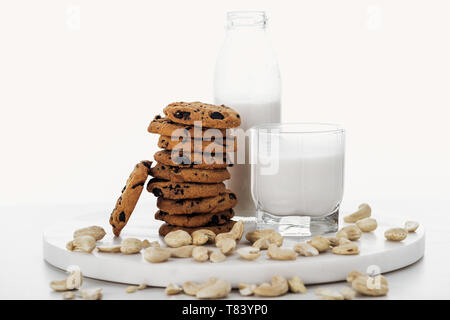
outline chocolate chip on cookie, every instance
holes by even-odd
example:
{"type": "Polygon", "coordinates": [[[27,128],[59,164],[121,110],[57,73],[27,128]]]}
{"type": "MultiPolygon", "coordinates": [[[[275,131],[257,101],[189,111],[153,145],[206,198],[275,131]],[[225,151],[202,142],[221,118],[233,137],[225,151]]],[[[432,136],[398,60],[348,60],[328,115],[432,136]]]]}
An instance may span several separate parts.
{"type": "Polygon", "coordinates": [[[157,201],[157,207],[162,211],[167,213],[171,215],[183,214],[204,213],[215,213],[227,210],[234,207],[237,203],[237,198],[235,194],[231,190],[227,190],[226,192],[214,197],[201,198],[193,199],[182,199],[176,200],[166,199],[159,197],[157,201]]]}
{"type": "Polygon", "coordinates": [[[237,150],[237,146],[236,139],[230,138],[212,139],[196,139],[186,138],[174,139],[170,136],[166,136],[162,135],[159,139],[158,144],[159,147],[168,150],[183,150],[189,152],[194,152],[201,153],[205,151],[218,154],[229,152],[234,152],[237,150]]]}
{"type": "Polygon", "coordinates": [[[234,211],[231,209],[229,209],[224,211],[215,213],[202,213],[198,214],[178,215],[170,215],[165,212],[160,210],[155,213],[155,219],[163,221],[171,225],[182,227],[198,227],[208,225],[221,225],[227,223],[234,215],[234,211]]]}
{"type": "Polygon", "coordinates": [[[157,163],[157,165],[150,170],[150,175],[154,177],[175,182],[183,182],[206,183],[219,183],[224,181],[230,178],[230,175],[227,169],[218,169],[212,170],[189,168],[183,168],[157,163]]]}
{"type": "Polygon", "coordinates": [[[122,194],[117,201],[109,221],[113,229],[113,233],[117,236],[119,236],[121,231],[127,223],[136,205],[148,176],[151,166],[151,161],[144,160],[137,164],[128,179],[125,186],[122,190],[122,194]]]}
{"type": "Polygon", "coordinates": [[[148,132],[171,137],[173,136],[187,138],[203,138],[210,135],[216,136],[229,137],[231,133],[227,134],[226,129],[219,129],[215,128],[211,130],[211,128],[203,127],[201,129],[192,125],[188,125],[184,124],[176,123],[167,118],[163,118],[160,116],[156,116],[151,122],[148,127],[148,132]]]}
{"type": "Polygon", "coordinates": [[[197,121],[200,121],[204,127],[219,128],[232,128],[237,127],[242,123],[239,114],[233,109],[223,105],[219,106],[200,102],[176,102],[168,105],[164,110],[165,115],[171,120],[176,123],[192,125],[197,121]]]}
{"type": "Polygon", "coordinates": [[[172,166],[187,168],[206,169],[223,169],[228,167],[232,165],[232,156],[228,154],[224,154],[210,155],[206,153],[189,153],[173,151],[163,150],[155,153],[154,158],[158,163],[160,163],[172,166]]]}
{"type": "Polygon", "coordinates": [[[163,197],[167,199],[183,199],[207,197],[216,196],[226,191],[225,185],[223,183],[205,184],[199,184],[187,182],[175,182],[154,178],[149,181],[147,186],[147,190],[153,194],[158,197],[163,197]]]}

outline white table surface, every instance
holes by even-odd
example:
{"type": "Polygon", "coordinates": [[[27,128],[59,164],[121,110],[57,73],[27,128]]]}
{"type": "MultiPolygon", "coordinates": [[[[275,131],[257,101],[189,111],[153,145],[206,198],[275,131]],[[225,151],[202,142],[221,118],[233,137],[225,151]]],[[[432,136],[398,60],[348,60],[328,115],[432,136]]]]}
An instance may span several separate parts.
{"type": "MultiPolygon", "coordinates": [[[[0,257],[0,299],[61,299],[61,294],[53,292],[49,287],[49,281],[65,278],[65,273],[49,265],[42,258],[42,231],[54,222],[91,212],[105,211],[105,220],[109,217],[110,205],[96,205],[30,206],[0,206],[0,212],[3,222],[3,226],[1,234],[2,250],[0,257]]],[[[427,228],[425,257],[409,267],[386,274],[390,289],[388,296],[381,299],[450,299],[450,275],[447,270],[450,260],[450,246],[448,209],[444,199],[381,199],[369,202],[373,208],[373,216],[378,219],[388,219],[392,216],[406,220],[415,219],[427,228]]],[[[126,285],[86,279],[82,287],[103,287],[104,299],[193,299],[183,294],[170,297],[165,296],[163,289],[150,287],[145,290],[130,294],[125,293],[126,285]]],[[[289,294],[279,298],[283,299],[316,299],[315,289],[319,287],[339,288],[348,284],[341,282],[314,286],[308,286],[308,294],[289,294]]],[[[154,214],[154,204],[145,203],[137,208],[136,214],[154,214]]],[[[240,296],[236,290],[229,295],[229,299],[253,299],[240,296]]],[[[356,207],[358,203],[344,203],[343,210],[356,207]]]]}

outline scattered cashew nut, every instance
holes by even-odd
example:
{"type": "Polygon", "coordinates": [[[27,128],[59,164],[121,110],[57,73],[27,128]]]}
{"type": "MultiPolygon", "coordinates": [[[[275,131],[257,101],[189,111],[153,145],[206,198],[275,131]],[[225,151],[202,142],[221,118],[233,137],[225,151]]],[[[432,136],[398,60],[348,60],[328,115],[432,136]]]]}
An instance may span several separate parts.
{"type": "Polygon", "coordinates": [[[211,262],[216,263],[222,262],[226,260],[226,256],[219,250],[214,250],[210,253],[210,257],[209,258],[211,262]]]}
{"type": "Polygon", "coordinates": [[[301,293],[303,294],[307,292],[307,290],[302,280],[298,276],[294,276],[294,277],[288,280],[288,282],[289,290],[294,293],[301,293]]]}
{"type": "Polygon", "coordinates": [[[361,230],[355,225],[351,225],[342,228],[337,232],[336,237],[337,238],[346,238],[349,240],[354,241],[359,240],[362,234],[361,230]]]}
{"type": "Polygon", "coordinates": [[[164,237],[164,242],[165,242],[167,246],[174,248],[192,244],[192,239],[191,235],[187,232],[183,230],[178,230],[170,232],[164,237]]]}
{"type": "Polygon", "coordinates": [[[170,258],[171,254],[171,252],[169,248],[154,247],[150,247],[144,250],[144,259],[149,262],[152,263],[158,263],[166,261],[170,258]]]}
{"type": "Polygon", "coordinates": [[[419,223],[415,221],[406,221],[405,224],[405,230],[409,233],[415,232],[418,228],[419,227],[419,223]]]}
{"type": "Polygon", "coordinates": [[[355,212],[349,215],[344,217],[344,222],[349,223],[353,223],[364,218],[367,218],[371,216],[371,207],[367,204],[364,203],[364,204],[359,205],[358,210],[355,212]]]}
{"type": "Polygon", "coordinates": [[[193,249],[197,247],[193,245],[186,245],[188,246],[183,246],[176,248],[169,248],[169,249],[171,253],[171,257],[178,258],[188,258],[192,257],[193,249]]]}
{"type": "Polygon", "coordinates": [[[181,286],[171,283],[165,288],[165,294],[168,295],[175,295],[180,293],[184,290],[180,287],[181,286]]]}
{"type": "Polygon", "coordinates": [[[344,244],[340,244],[339,246],[333,247],[332,252],[333,254],[342,255],[355,255],[359,254],[359,247],[354,243],[350,241],[349,242],[344,244]]]}
{"type": "Polygon", "coordinates": [[[308,243],[304,242],[306,243],[298,243],[294,245],[293,250],[303,256],[307,256],[305,257],[311,256],[315,256],[319,255],[319,251],[313,246],[308,243]]]}
{"type": "Polygon", "coordinates": [[[407,238],[408,232],[403,228],[392,228],[387,230],[386,230],[384,234],[385,238],[390,241],[401,241],[407,238]]]}
{"type": "Polygon", "coordinates": [[[248,284],[242,283],[238,285],[238,287],[240,295],[245,296],[250,296],[254,294],[254,290],[256,289],[257,285],[253,284],[248,284]]]}
{"type": "Polygon", "coordinates": [[[356,223],[356,224],[361,231],[364,232],[369,232],[373,231],[378,227],[376,219],[370,218],[363,218],[365,219],[358,220],[356,223]]]}
{"type": "Polygon", "coordinates": [[[134,254],[139,253],[142,249],[142,241],[138,239],[134,238],[125,238],[121,243],[121,247],[120,249],[121,253],[126,254],[134,254]]]}
{"type": "Polygon", "coordinates": [[[194,259],[195,260],[199,262],[204,262],[208,260],[209,258],[208,250],[206,247],[196,246],[192,251],[192,256],[194,259]]]}
{"type": "Polygon", "coordinates": [[[209,285],[205,286],[197,291],[196,296],[197,298],[202,299],[214,299],[223,298],[227,296],[230,292],[231,290],[231,286],[229,282],[225,280],[220,279],[209,285]]]}
{"type": "Polygon", "coordinates": [[[84,289],[80,290],[81,295],[83,299],[88,300],[101,300],[103,296],[101,288],[86,288],[88,289],[84,289]]]}
{"type": "Polygon", "coordinates": [[[95,238],[96,241],[98,241],[102,239],[106,234],[105,230],[101,227],[97,226],[91,226],[85,228],[79,229],[74,232],[73,237],[74,239],[81,236],[89,235],[95,238]]]}
{"type": "Polygon", "coordinates": [[[268,249],[267,255],[272,259],[275,260],[296,260],[297,256],[297,254],[294,250],[290,249],[285,249],[281,248],[274,244],[271,244],[268,249]]]}
{"type": "Polygon", "coordinates": [[[272,282],[270,283],[264,283],[256,287],[254,290],[255,295],[260,296],[269,297],[273,297],[280,296],[284,294],[289,290],[288,281],[284,278],[281,276],[273,276],[272,278],[272,282]]]}
{"type": "Polygon", "coordinates": [[[241,258],[252,261],[253,260],[257,259],[261,255],[259,249],[254,247],[245,247],[238,249],[237,252],[241,258]]]}
{"type": "Polygon", "coordinates": [[[193,232],[191,236],[192,236],[192,243],[195,245],[202,245],[207,243],[208,242],[212,242],[214,241],[216,236],[214,232],[208,229],[201,229],[193,232]]]}
{"type": "Polygon", "coordinates": [[[321,235],[313,237],[310,241],[306,242],[315,248],[320,252],[324,252],[328,250],[330,246],[330,241],[326,238],[322,236],[319,236],[321,235]]]}
{"type": "Polygon", "coordinates": [[[95,238],[89,235],[84,235],[86,236],[80,236],[71,241],[67,243],[66,248],[71,251],[75,251],[79,252],[90,253],[94,250],[96,246],[96,242],[95,238]]]}
{"type": "Polygon", "coordinates": [[[228,255],[231,254],[236,247],[236,240],[235,240],[231,238],[224,238],[217,241],[216,240],[216,245],[224,255],[228,255]]]}

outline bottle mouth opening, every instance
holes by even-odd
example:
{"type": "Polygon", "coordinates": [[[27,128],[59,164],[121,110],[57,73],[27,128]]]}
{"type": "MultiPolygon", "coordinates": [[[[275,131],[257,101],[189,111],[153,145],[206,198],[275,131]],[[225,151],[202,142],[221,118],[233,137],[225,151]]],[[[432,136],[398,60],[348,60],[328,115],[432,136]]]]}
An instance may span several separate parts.
{"type": "Polygon", "coordinates": [[[227,13],[227,28],[242,27],[264,27],[267,22],[267,17],[264,11],[233,11],[227,13]]]}

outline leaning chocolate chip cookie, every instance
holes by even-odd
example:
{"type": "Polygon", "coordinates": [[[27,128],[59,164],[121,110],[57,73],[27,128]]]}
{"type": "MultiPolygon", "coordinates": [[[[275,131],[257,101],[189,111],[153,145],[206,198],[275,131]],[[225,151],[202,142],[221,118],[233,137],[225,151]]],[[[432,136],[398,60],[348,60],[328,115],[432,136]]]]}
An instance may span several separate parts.
{"type": "Polygon", "coordinates": [[[223,105],[219,106],[200,102],[176,102],[168,105],[164,110],[165,115],[171,120],[176,123],[194,125],[194,122],[201,122],[202,126],[214,128],[231,128],[238,127],[241,123],[240,115],[233,109],[223,105]]]}
{"type": "Polygon", "coordinates": [[[234,207],[237,203],[237,198],[235,194],[231,190],[227,190],[226,192],[214,197],[201,198],[197,199],[187,199],[175,200],[165,199],[161,197],[157,199],[157,207],[162,211],[167,213],[171,215],[183,214],[204,213],[209,213],[207,212],[215,213],[227,210],[234,207]]]}
{"type": "Polygon", "coordinates": [[[225,138],[217,139],[212,138],[211,140],[204,139],[182,138],[173,140],[171,136],[160,136],[158,143],[158,147],[168,150],[183,150],[189,152],[198,152],[200,153],[204,151],[213,152],[217,154],[229,152],[235,152],[237,149],[237,144],[235,140],[231,138],[229,139],[225,138]]]}
{"type": "Polygon", "coordinates": [[[136,205],[148,176],[152,162],[145,160],[137,164],[130,175],[122,192],[110,217],[109,221],[113,229],[113,233],[117,236],[119,236],[121,231],[127,223],[136,205]]]}
{"type": "Polygon", "coordinates": [[[198,230],[203,229],[207,229],[212,231],[216,234],[228,232],[231,230],[236,221],[231,220],[226,223],[221,225],[212,226],[190,227],[180,227],[168,224],[169,223],[164,223],[159,229],[159,233],[162,237],[166,235],[170,232],[178,230],[183,230],[191,234],[195,231],[198,230]]]}
{"type": "Polygon", "coordinates": [[[212,170],[189,168],[182,168],[159,163],[150,170],[150,175],[154,177],[175,182],[183,182],[206,183],[219,183],[224,181],[230,178],[230,175],[227,169],[218,169],[212,170]]]}
{"type": "Polygon", "coordinates": [[[167,150],[163,150],[155,153],[154,158],[158,163],[185,168],[208,169],[222,169],[226,168],[231,165],[231,156],[224,154],[214,155],[210,155],[203,153],[194,153],[172,152],[167,150]]]}
{"type": "Polygon", "coordinates": [[[175,182],[154,178],[149,181],[147,186],[147,190],[153,194],[158,197],[162,197],[168,199],[181,199],[198,198],[216,196],[226,191],[225,185],[223,183],[211,184],[201,184],[182,182],[175,182]]]}
{"type": "Polygon", "coordinates": [[[221,225],[227,223],[234,215],[233,209],[229,209],[223,212],[213,213],[207,213],[184,215],[170,215],[167,213],[160,210],[155,213],[155,219],[163,221],[171,225],[182,227],[198,227],[206,225],[221,225]]]}
{"type": "Polygon", "coordinates": [[[219,134],[223,137],[230,136],[231,132],[227,135],[226,129],[215,129],[205,127],[199,128],[192,125],[187,125],[174,122],[167,118],[164,118],[158,115],[151,122],[148,127],[148,132],[166,136],[188,137],[193,138],[199,138],[215,136],[219,136],[219,134]]]}

